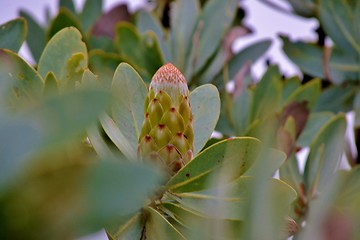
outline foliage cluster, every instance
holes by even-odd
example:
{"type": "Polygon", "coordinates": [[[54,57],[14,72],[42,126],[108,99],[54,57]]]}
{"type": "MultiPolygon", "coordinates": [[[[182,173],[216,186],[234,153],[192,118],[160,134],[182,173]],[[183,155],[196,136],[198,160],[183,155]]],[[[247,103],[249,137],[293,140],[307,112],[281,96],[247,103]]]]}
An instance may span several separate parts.
{"type": "Polygon", "coordinates": [[[295,42],[282,35],[284,53],[303,71],[303,78],[282,76],[277,66],[270,66],[260,81],[254,82],[250,75],[251,64],[264,54],[272,42],[267,40],[254,43],[236,54],[231,47],[234,40],[250,31],[241,24],[245,13],[235,0],[164,0],[152,2],[151,10],[145,8],[131,14],[125,5],[118,5],[108,12],[102,13],[102,0],[87,0],[79,13],[71,0],[60,0],[57,16],[47,14],[48,26],[42,26],[24,10],[20,11],[21,17],[0,25],[0,237],[8,239],[73,239],[105,228],[109,239],[285,239],[289,236],[299,239],[360,239],[360,185],[359,156],[350,151],[352,142],[345,134],[347,129],[346,112],[355,113],[354,145],[360,149],[360,105],[359,72],[360,37],[359,33],[360,1],[314,0],[287,0],[297,15],[316,18],[319,22],[318,43],[295,42]],[[169,179],[155,166],[146,161],[140,161],[137,155],[138,143],[144,118],[144,106],[149,83],[156,70],[167,62],[171,62],[183,73],[188,82],[194,132],[193,159],[169,179]],[[19,56],[18,52],[25,40],[35,61],[33,66],[19,56]],[[297,152],[305,148],[310,149],[303,169],[299,168],[297,152]],[[221,133],[221,139],[211,138],[214,129],[221,133]],[[230,92],[224,87],[232,80],[235,88],[230,92]],[[349,170],[340,169],[340,162],[348,162],[349,170]],[[325,45],[325,39],[332,39],[332,46],[325,45]]]}

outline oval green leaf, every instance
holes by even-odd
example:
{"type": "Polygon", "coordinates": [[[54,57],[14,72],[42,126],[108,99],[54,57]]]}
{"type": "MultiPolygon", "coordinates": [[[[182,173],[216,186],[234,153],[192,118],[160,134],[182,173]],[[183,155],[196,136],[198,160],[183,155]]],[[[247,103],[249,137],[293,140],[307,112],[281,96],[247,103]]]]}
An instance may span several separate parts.
{"type": "MultiPolygon", "coordinates": [[[[122,147],[118,146],[123,153],[128,152],[129,157],[136,160],[137,153],[138,139],[140,135],[143,121],[144,119],[144,106],[147,93],[147,89],[145,84],[137,72],[129,65],[125,63],[121,63],[118,67],[115,72],[111,88],[113,94],[116,98],[116,101],[113,106],[112,113],[113,119],[121,134],[117,134],[116,138],[125,143],[127,147],[122,147]]],[[[110,135],[116,133],[106,132],[110,135]]]]}
{"type": "Polygon", "coordinates": [[[55,74],[56,78],[61,81],[66,81],[67,64],[70,59],[74,54],[78,53],[82,53],[85,57],[84,61],[84,65],[87,66],[88,58],[86,45],[82,40],[81,34],[76,28],[72,27],[68,27],[61,30],[57,33],[54,36],[48,43],[45,48],[40,58],[38,66],[38,71],[45,79],[46,74],[51,71],[55,74]]]}
{"type": "Polygon", "coordinates": [[[18,52],[21,46],[25,40],[26,39],[27,31],[27,24],[25,19],[23,18],[19,18],[12,20],[0,25],[0,48],[8,49],[15,52],[18,52]]]}
{"type": "Polygon", "coordinates": [[[205,145],[214,130],[220,114],[220,100],[219,93],[216,87],[210,84],[206,84],[199,87],[192,91],[190,95],[190,102],[193,114],[194,140],[194,155],[196,155],[205,145]]]}
{"type": "Polygon", "coordinates": [[[248,137],[243,138],[231,138],[217,143],[206,149],[198,155],[183,168],[174,176],[169,181],[167,184],[167,188],[172,192],[177,193],[199,191],[208,188],[210,182],[215,177],[221,172],[227,175],[223,176],[225,181],[239,177],[253,165],[259,155],[261,144],[257,139],[248,137]]]}

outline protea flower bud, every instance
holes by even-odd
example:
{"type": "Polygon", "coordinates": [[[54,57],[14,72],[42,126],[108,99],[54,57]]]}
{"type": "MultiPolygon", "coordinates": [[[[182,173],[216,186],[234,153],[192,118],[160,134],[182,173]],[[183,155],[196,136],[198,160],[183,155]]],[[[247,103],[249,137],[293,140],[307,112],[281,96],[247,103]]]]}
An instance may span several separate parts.
{"type": "Polygon", "coordinates": [[[148,95],[146,99],[144,111],[145,116],[139,141],[138,150],[139,158],[152,160],[164,167],[172,176],[174,174],[193,158],[193,143],[194,139],[191,106],[190,108],[189,92],[186,80],[180,71],[176,67],[169,63],[167,63],[156,72],[151,81],[148,95]]]}

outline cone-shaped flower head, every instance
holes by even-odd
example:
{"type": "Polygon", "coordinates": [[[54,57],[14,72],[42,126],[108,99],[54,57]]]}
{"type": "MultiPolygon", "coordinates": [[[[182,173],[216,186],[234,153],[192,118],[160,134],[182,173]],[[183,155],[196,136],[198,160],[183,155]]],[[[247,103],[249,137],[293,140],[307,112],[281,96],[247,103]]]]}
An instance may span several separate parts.
{"type": "Polygon", "coordinates": [[[144,111],[145,116],[139,141],[138,154],[141,159],[148,159],[154,161],[167,170],[172,175],[176,173],[183,166],[193,158],[193,144],[194,136],[193,132],[192,115],[190,104],[188,86],[185,78],[179,70],[171,64],[167,63],[156,72],[151,81],[148,95],[146,99],[144,111]]]}

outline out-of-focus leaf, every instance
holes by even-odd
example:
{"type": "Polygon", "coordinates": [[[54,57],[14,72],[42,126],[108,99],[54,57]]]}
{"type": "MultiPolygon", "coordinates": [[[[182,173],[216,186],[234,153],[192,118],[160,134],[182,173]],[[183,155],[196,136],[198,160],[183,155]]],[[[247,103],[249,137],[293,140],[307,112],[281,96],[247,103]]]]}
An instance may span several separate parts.
{"type": "Polygon", "coordinates": [[[156,210],[151,207],[147,207],[149,208],[146,208],[148,215],[148,216],[145,227],[146,229],[146,238],[149,239],[165,239],[184,240],[186,239],[168,220],[156,210]]]}
{"type": "Polygon", "coordinates": [[[288,184],[299,193],[300,191],[300,186],[304,181],[302,176],[300,173],[298,165],[298,160],[295,154],[292,154],[280,168],[279,171],[280,179],[288,184]]]}
{"type": "Polygon", "coordinates": [[[297,141],[297,144],[301,147],[306,147],[310,146],[310,145],[318,133],[319,129],[327,123],[334,115],[333,113],[329,112],[318,112],[316,113],[311,113],[305,127],[303,131],[300,135],[297,141]]]}
{"type": "Polygon", "coordinates": [[[61,95],[50,96],[43,101],[37,106],[30,110],[29,117],[39,122],[43,129],[44,134],[47,139],[47,141],[43,143],[44,149],[50,146],[55,147],[67,142],[85,132],[85,129],[96,122],[99,116],[104,112],[111,102],[111,95],[100,89],[90,89],[83,89],[76,91],[73,90],[61,95]]]}
{"type": "Polygon", "coordinates": [[[23,10],[20,10],[20,16],[26,19],[28,27],[28,32],[26,40],[32,55],[35,61],[38,62],[42,52],[45,46],[45,31],[43,28],[30,14],[23,10]]]}
{"type": "Polygon", "coordinates": [[[121,62],[121,60],[118,54],[111,53],[107,53],[102,50],[98,49],[94,49],[96,50],[91,50],[89,53],[89,68],[97,75],[100,82],[105,86],[110,88],[112,81],[113,76],[116,69],[121,62]]]}
{"type": "Polygon", "coordinates": [[[138,142],[144,118],[144,105],[147,92],[146,86],[141,78],[131,66],[123,62],[116,70],[112,84],[112,91],[114,96],[118,96],[113,106],[112,113],[115,123],[122,135],[112,137],[111,135],[117,134],[106,131],[110,138],[120,138],[124,143],[125,141],[130,149],[124,149],[122,146],[120,149],[124,154],[128,152],[126,156],[132,159],[136,159],[137,154],[138,142]]]}
{"type": "Polygon", "coordinates": [[[199,12],[199,5],[197,0],[180,0],[173,3],[171,13],[171,30],[170,28],[171,43],[170,41],[171,46],[172,62],[181,72],[185,73],[186,64],[192,43],[192,36],[199,12]]]}
{"type": "Polygon", "coordinates": [[[52,71],[56,77],[60,81],[65,81],[66,79],[67,64],[70,59],[74,54],[78,53],[82,53],[85,57],[83,65],[87,66],[87,51],[86,46],[82,39],[81,33],[74,27],[70,27],[61,30],[49,41],[44,50],[40,58],[38,66],[38,71],[41,75],[41,76],[45,77],[48,72],[52,71]]]}
{"type": "Polygon", "coordinates": [[[151,32],[146,32],[142,37],[134,26],[128,23],[121,23],[117,25],[116,31],[115,44],[117,47],[122,58],[133,66],[141,76],[148,80],[150,80],[157,70],[162,66],[164,61],[158,45],[157,39],[155,33],[151,32]]]}
{"type": "Polygon", "coordinates": [[[251,120],[254,120],[263,118],[269,114],[278,110],[280,106],[281,94],[282,87],[281,80],[281,76],[278,67],[274,66],[269,68],[260,81],[256,86],[254,90],[252,109],[255,109],[252,113],[251,120]]]}
{"type": "MultiPolygon", "coordinates": [[[[248,216],[246,214],[247,210],[247,206],[251,200],[250,196],[251,188],[254,184],[254,177],[240,177],[237,179],[229,183],[201,191],[180,193],[177,194],[175,200],[178,200],[181,206],[188,210],[203,216],[219,219],[234,220],[247,220],[248,216]]],[[[296,194],[293,189],[283,182],[276,179],[268,179],[269,186],[274,195],[278,197],[281,196],[288,206],[295,198],[296,194]]],[[[288,207],[283,206],[284,208],[288,207]]]]}
{"type": "Polygon", "coordinates": [[[149,11],[141,10],[137,13],[136,18],[136,24],[137,28],[141,34],[145,34],[148,31],[152,31],[154,32],[156,36],[165,62],[169,62],[171,60],[170,55],[169,48],[166,41],[166,38],[164,30],[162,28],[161,24],[158,19],[153,16],[149,11]]]}
{"type": "Polygon", "coordinates": [[[245,134],[250,123],[250,117],[252,114],[253,108],[251,108],[251,105],[253,101],[253,92],[250,91],[247,86],[243,86],[243,88],[239,96],[234,99],[232,113],[233,118],[234,122],[234,129],[237,136],[240,136],[245,134]]]}
{"type": "Polygon", "coordinates": [[[270,149],[262,150],[266,152],[266,154],[264,154],[260,155],[251,168],[247,170],[244,174],[244,175],[248,176],[252,176],[256,177],[257,175],[261,175],[262,177],[266,176],[269,178],[271,178],[281,166],[285,161],[287,157],[285,153],[276,149],[268,148],[270,149]]]}
{"type": "MultiPolygon", "coordinates": [[[[237,2],[234,0],[219,1],[211,0],[207,2],[199,16],[198,23],[194,32],[192,48],[191,53],[192,51],[191,59],[189,59],[188,64],[191,73],[196,73],[203,68],[209,59],[220,45],[225,34],[228,30],[235,16],[237,8],[237,2]]],[[[194,74],[186,74],[188,76],[194,74]]]]}
{"type": "Polygon", "coordinates": [[[316,104],[321,92],[321,82],[319,79],[315,79],[303,85],[294,91],[289,97],[289,102],[295,101],[297,102],[301,102],[305,101],[307,103],[307,107],[311,110],[314,109],[315,105],[316,104]]]}
{"type": "Polygon", "coordinates": [[[306,17],[314,17],[317,13],[317,6],[314,0],[288,0],[288,1],[291,5],[294,11],[301,16],[306,17]]]}
{"type": "Polygon", "coordinates": [[[119,240],[123,239],[132,240],[137,240],[141,239],[142,234],[145,223],[145,219],[144,219],[142,214],[140,212],[137,214],[132,216],[128,219],[125,219],[125,221],[117,221],[116,225],[110,227],[106,227],[106,231],[109,238],[109,240],[119,240]]]}
{"type": "Polygon", "coordinates": [[[59,4],[58,7],[61,8],[61,7],[65,8],[73,13],[76,13],[75,8],[75,6],[73,0],[59,0],[59,4]]]}
{"type": "Polygon", "coordinates": [[[131,18],[130,14],[128,10],[127,5],[123,4],[119,4],[111,9],[110,11],[103,14],[96,22],[93,27],[91,31],[95,36],[106,36],[110,38],[114,38],[116,34],[115,35],[115,30],[117,23],[125,21],[126,22],[130,22],[131,18]]]}
{"type": "Polygon", "coordinates": [[[236,178],[242,175],[245,171],[251,167],[257,158],[259,153],[259,149],[261,145],[259,141],[253,138],[235,138],[224,140],[209,147],[199,154],[176,174],[176,175],[171,178],[167,184],[168,190],[175,193],[199,191],[208,188],[211,180],[222,172],[225,174],[224,181],[228,181],[236,178]]]}
{"type": "Polygon", "coordinates": [[[58,15],[51,21],[49,28],[46,34],[46,39],[49,40],[57,33],[61,30],[68,27],[74,27],[80,31],[81,31],[80,22],[72,12],[65,8],[61,8],[59,11],[58,15]]]}
{"type": "Polygon", "coordinates": [[[84,6],[80,15],[80,20],[82,24],[82,27],[85,33],[89,32],[96,21],[101,15],[102,13],[102,9],[103,1],[101,0],[86,0],[84,4],[84,6]]]}
{"type": "Polygon", "coordinates": [[[192,91],[190,95],[190,102],[192,110],[193,116],[194,138],[194,155],[196,155],[204,146],[214,130],[220,113],[220,99],[218,91],[216,87],[212,85],[208,84],[199,87],[192,91]],[[211,109],[211,111],[208,110],[211,109]]]}
{"type": "Polygon", "coordinates": [[[319,8],[319,16],[321,24],[325,31],[337,45],[339,45],[345,52],[353,54],[354,50],[360,55],[360,36],[358,33],[358,23],[352,19],[354,19],[355,11],[360,8],[360,4],[356,3],[357,1],[352,2],[350,1],[326,0],[328,1],[320,1],[319,8]]]}
{"type": "Polygon", "coordinates": [[[353,105],[353,101],[357,91],[359,91],[354,86],[348,85],[344,85],[346,86],[332,86],[328,88],[323,91],[322,92],[316,104],[314,111],[318,112],[325,111],[330,111],[335,113],[340,112],[347,112],[351,110],[352,110],[353,105]],[[336,99],[336,101],[333,100],[336,99]]]}
{"type": "Polygon", "coordinates": [[[292,61],[303,71],[315,77],[318,77],[323,79],[329,77],[334,83],[339,84],[347,80],[357,80],[360,72],[360,67],[359,62],[357,59],[357,55],[353,52],[349,53],[345,53],[338,48],[333,48],[328,62],[324,66],[324,48],[312,44],[301,42],[292,42],[286,37],[282,36],[281,38],[284,44],[283,49],[284,51],[290,59],[292,61]],[[325,71],[328,71],[329,76],[325,75],[325,71]]]}
{"type": "Polygon", "coordinates": [[[360,170],[359,165],[349,171],[340,172],[341,181],[341,187],[338,189],[340,190],[335,202],[335,207],[341,210],[347,214],[351,216],[360,217],[360,210],[357,203],[360,201],[360,183],[359,178],[360,174],[360,170]]]}
{"type": "Polygon", "coordinates": [[[325,125],[318,131],[318,134],[315,139],[310,146],[311,150],[307,159],[304,174],[305,183],[306,189],[309,189],[309,192],[316,189],[310,189],[316,180],[318,183],[314,186],[317,190],[321,191],[326,185],[329,180],[334,177],[334,173],[336,169],[344,150],[344,138],[346,127],[346,119],[344,114],[340,114],[335,116],[325,125]],[[319,157],[319,151],[320,147],[323,148],[323,152],[319,157]]]}
{"type": "MultiPolygon", "coordinates": [[[[284,239],[287,237],[288,233],[284,231],[287,217],[289,213],[289,206],[296,198],[296,192],[287,184],[279,180],[269,180],[266,176],[262,176],[261,171],[256,174],[252,183],[249,187],[251,190],[249,194],[249,198],[252,201],[248,201],[245,207],[245,211],[246,221],[244,221],[244,233],[241,239],[284,239]],[[277,184],[273,185],[273,181],[277,181],[277,184]]],[[[268,166],[264,165],[261,167],[265,168],[268,166]]]]}
{"type": "MultiPolygon", "coordinates": [[[[249,46],[242,50],[238,53],[232,58],[230,60],[228,64],[228,69],[225,71],[228,71],[228,75],[229,79],[234,79],[234,78],[241,68],[244,65],[248,62],[253,63],[267,51],[271,44],[271,40],[264,40],[253,44],[249,46]]],[[[219,86],[223,87],[222,72],[217,75],[215,82],[217,86],[219,86]]]]}
{"type": "Polygon", "coordinates": [[[18,52],[21,46],[25,40],[27,35],[27,24],[24,18],[18,18],[13,20],[12,20],[0,25],[0,48],[3,48],[8,49],[15,52],[18,52]]]}
{"type": "Polygon", "coordinates": [[[150,166],[131,163],[123,161],[102,161],[89,172],[86,187],[89,193],[89,204],[91,207],[90,215],[96,216],[98,221],[104,223],[134,214],[141,209],[145,205],[149,198],[159,186],[162,179],[160,171],[150,166]]]}
{"type": "Polygon", "coordinates": [[[287,79],[283,82],[282,97],[282,105],[283,105],[288,102],[288,98],[292,95],[294,91],[298,89],[301,85],[301,82],[299,78],[297,77],[293,77],[288,79],[287,79]]]}
{"type": "MultiPolygon", "coordinates": [[[[226,240],[235,239],[239,239],[241,235],[243,222],[238,220],[226,219],[221,219],[218,217],[213,218],[202,215],[200,213],[187,208],[180,204],[168,203],[163,203],[161,206],[165,208],[167,212],[170,212],[169,216],[170,215],[176,222],[172,224],[179,229],[182,234],[188,239],[222,239],[226,240]],[[213,228],[209,228],[209,226],[217,226],[213,228]]],[[[207,201],[204,199],[200,199],[200,200],[207,201]]]]}
{"type": "Polygon", "coordinates": [[[10,108],[16,108],[20,107],[17,100],[21,100],[25,104],[32,102],[37,99],[42,95],[43,81],[40,75],[29,65],[19,56],[15,53],[9,50],[4,49],[0,49],[0,61],[2,66],[0,68],[0,76],[2,84],[3,84],[0,91],[0,97],[5,101],[0,104],[10,104],[10,108]]]}
{"type": "Polygon", "coordinates": [[[27,159],[39,149],[43,140],[43,136],[37,124],[31,121],[26,120],[22,119],[9,119],[6,121],[2,121],[0,124],[0,150],[1,154],[0,167],[0,196],[2,195],[2,191],[9,187],[11,182],[12,178],[16,177],[19,172],[22,171],[27,159]]]}

